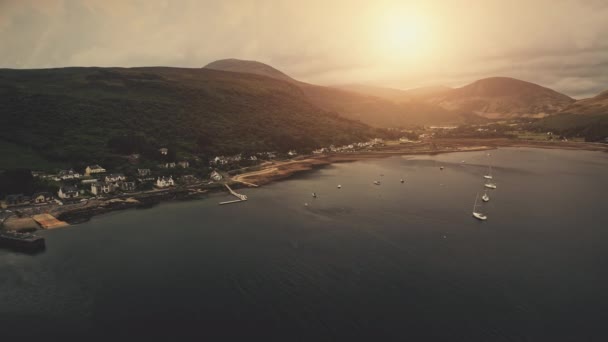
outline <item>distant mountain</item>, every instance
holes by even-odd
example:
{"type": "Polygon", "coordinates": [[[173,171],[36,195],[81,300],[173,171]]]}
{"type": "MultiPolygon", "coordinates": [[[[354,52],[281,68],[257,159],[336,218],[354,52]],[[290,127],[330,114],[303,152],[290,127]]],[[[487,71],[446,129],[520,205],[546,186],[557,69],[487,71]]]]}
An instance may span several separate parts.
{"type": "MultiPolygon", "coordinates": [[[[288,81],[301,89],[306,98],[321,109],[333,112],[348,119],[357,120],[376,127],[395,127],[442,123],[456,123],[478,118],[459,111],[449,111],[434,104],[408,99],[402,103],[367,93],[311,84],[295,80],[283,73],[271,67],[258,62],[230,59],[211,63],[205,67],[228,71],[261,74],[270,77],[288,81]]],[[[381,88],[375,91],[382,92],[381,88]]]]}
{"type": "Polygon", "coordinates": [[[422,100],[444,95],[453,90],[454,89],[449,87],[443,86],[424,86],[426,87],[413,88],[405,90],[406,95],[410,98],[415,99],[422,100]]]}
{"type": "Polygon", "coordinates": [[[608,90],[607,90],[594,97],[580,100],[573,103],[561,111],[562,113],[577,114],[593,115],[600,114],[608,114],[608,90]]]}
{"type": "Polygon", "coordinates": [[[269,65],[260,62],[235,59],[221,59],[208,64],[203,68],[210,69],[228,71],[232,72],[247,73],[265,76],[291,82],[296,81],[282,72],[269,65]]]}
{"type": "Polygon", "coordinates": [[[287,82],[259,75],[214,70],[155,67],[151,68],[76,68],[25,70],[0,69],[0,141],[6,141],[30,148],[52,160],[60,160],[103,163],[111,166],[112,146],[125,141],[135,146],[130,153],[142,153],[162,147],[170,147],[183,155],[215,154],[311,148],[364,140],[379,134],[377,130],[358,122],[345,119],[321,109],[310,102],[299,87],[287,82]]]}
{"type": "Polygon", "coordinates": [[[374,96],[376,97],[399,102],[409,100],[409,97],[406,91],[398,89],[366,85],[362,84],[346,84],[344,85],[333,86],[336,88],[364,95],[374,96]]]}
{"type": "Polygon", "coordinates": [[[608,91],[604,91],[595,97],[579,100],[564,108],[560,113],[543,119],[535,124],[544,130],[554,131],[569,136],[582,136],[588,141],[604,141],[608,136],[608,91]]]}
{"type": "Polygon", "coordinates": [[[460,88],[453,89],[427,99],[430,103],[434,103],[448,110],[470,112],[490,118],[504,118],[524,116],[542,116],[559,112],[574,102],[575,100],[565,95],[533,83],[506,77],[493,77],[479,80],[460,88]]]}

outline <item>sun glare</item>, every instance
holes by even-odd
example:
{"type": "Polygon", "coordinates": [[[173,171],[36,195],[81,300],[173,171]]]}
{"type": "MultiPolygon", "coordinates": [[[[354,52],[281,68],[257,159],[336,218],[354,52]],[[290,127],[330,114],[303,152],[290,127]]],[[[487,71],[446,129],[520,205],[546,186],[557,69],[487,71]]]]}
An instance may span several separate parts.
{"type": "Polygon", "coordinates": [[[378,40],[379,48],[379,52],[385,59],[402,61],[410,59],[416,59],[422,57],[426,54],[430,36],[428,30],[428,25],[422,17],[415,13],[390,13],[384,15],[379,25],[378,40]]]}

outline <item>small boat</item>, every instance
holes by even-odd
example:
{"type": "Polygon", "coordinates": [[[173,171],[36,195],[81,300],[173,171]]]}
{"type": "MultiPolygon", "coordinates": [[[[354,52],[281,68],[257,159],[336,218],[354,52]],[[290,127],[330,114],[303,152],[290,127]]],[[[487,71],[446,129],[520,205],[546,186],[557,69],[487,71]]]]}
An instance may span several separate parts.
{"type": "Polygon", "coordinates": [[[488,168],[488,173],[482,177],[486,178],[484,179],[493,179],[492,172],[492,168],[490,165],[488,168]]]}
{"type": "Polygon", "coordinates": [[[380,185],[380,181],[377,180],[373,182],[375,185],[380,185]]]}
{"type": "Polygon", "coordinates": [[[486,182],[484,185],[484,187],[491,189],[495,189],[497,188],[496,184],[495,184],[491,182],[486,182]]]}
{"type": "Polygon", "coordinates": [[[488,202],[490,199],[489,194],[488,196],[487,191],[485,191],[483,197],[482,195],[482,199],[484,202],[488,202]]]}
{"type": "Polygon", "coordinates": [[[304,203],[304,206],[308,207],[309,204],[308,203],[304,203]]]}
{"type": "Polygon", "coordinates": [[[445,168],[442,166],[440,166],[440,170],[443,170],[445,168]]]}
{"type": "Polygon", "coordinates": [[[484,214],[478,211],[477,210],[477,201],[479,197],[479,193],[478,192],[474,203],[473,212],[473,217],[474,217],[479,220],[483,221],[487,220],[487,216],[484,214]]]}
{"type": "Polygon", "coordinates": [[[403,183],[404,183],[404,179],[400,179],[400,182],[403,183]]]}
{"type": "Polygon", "coordinates": [[[313,191],[312,196],[313,198],[317,198],[317,194],[314,192],[313,191]]]}
{"type": "Polygon", "coordinates": [[[343,186],[339,185],[337,187],[338,189],[342,189],[340,188],[343,186]]]}

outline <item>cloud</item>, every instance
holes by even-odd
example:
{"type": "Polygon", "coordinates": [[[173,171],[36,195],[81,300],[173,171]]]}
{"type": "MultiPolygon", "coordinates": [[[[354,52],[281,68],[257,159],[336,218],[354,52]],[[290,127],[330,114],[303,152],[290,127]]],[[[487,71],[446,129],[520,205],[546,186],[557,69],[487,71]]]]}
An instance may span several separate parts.
{"type": "Polygon", "coordinates": [[[577,97],[588,96],[608,88],[608,19],[608,2],[601,0],[526,1],[470,0],[467,7],[457,0],[401,1],[325,0],[296,1],[244,0],[222,1],[202,0],[0,0],[0,67],[27,68],[74,66],[132,66],[161,65],[185,67],[200,67],[216,59],[239,58],[266,62],[294,77],[308,82],[326,84],[367,83],[405,88],[431,84],[461,85],[483,77],[499,75],[521,78],[547,86],[577,97]],[[389,14],[408,20],[415,18],[425,25],[424,35],[417,40],[419,45],[399,47],[400,51],[392,51],[382,44],[391,34],[384,22],[389,14]]]}

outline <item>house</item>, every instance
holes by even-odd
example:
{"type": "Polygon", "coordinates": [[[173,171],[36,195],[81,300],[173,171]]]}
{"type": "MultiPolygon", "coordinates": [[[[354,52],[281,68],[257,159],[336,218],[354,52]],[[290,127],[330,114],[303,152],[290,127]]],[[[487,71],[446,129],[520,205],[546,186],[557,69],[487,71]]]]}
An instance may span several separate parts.
{"type": "Polygon", "coordinates": [[[168,153],[168,149],[166,148],[160,148],[159,151],[161,155],[167,155],[168,153]]]}
{"type": "Polygon", "coordinates": [[[31,200],[32,203],[36,204],[47,203],[53,201],[53,197],[51,193],[47,192],[40,192],[32,195],[31,200]]]}
{"type": "Polygon", "coordinates": [[[183,168],[188,168],[190,166],[188,161],[181,161],[177,163],[177,165],[183,168]]]}
{"type": "Polygon", "coordinates": [[[121,190],[126,191],[135,191],[136,187],[135,182],[122,182],[120,185],[121,190]]]}
{"type": "Polygon", "coordinates": [[[169,163],[160,164],[159,167],[164,168],[174,168],[176,167],[176,163],[174,162],[167,162],[169,163]]]}
{"type": "Polygon", "coordinates": [[[139,176],[143,177],[144,176],[149,176],[151,174],[151,170],[149,169],[137,169],[138,175],[139,176]]]}
{"type": "Polygon", "coordinates": [[[288,155],[291,156],[296,156],[297,154],[298,153],[294,150],[290,150],[289,152],[288,150],[288,155]]]}
{"type": "Polygon", "coordinates": [[[168,187],[173,186],[175,185],[174,181],[171,176],[167,177],[158,177],[156,182],[156,186],[159,188],[164,188],[168,187]]]}
{"type": "Polygon", "coordinates": [[[89,176],[92,174],[105,173],[106,171],[105,169],[98,165],[90,165],[92,166],[87,166],[85,170],[85,175],[89,176]]]}
{"type": "Polygon", "coordinates": [[[109,174],[104,177],[104,181],[110,183],[114,183],[124,181],[126,180],[126,177],[121,173],[118,173],[114,174],[109,174]]]}
{"type": "Polygon", "coordinates": [[[114,191],[114,187],[111,183],[103,182],[98,182],[91,184],[91,193],[95,195],[107,194],[112,192],[114,191]]]}
{"type": "Polygon", "coordinates": [[[55,180],[59,181],[60,180],[77,179],[81,177],[81,175],[77,172],[76,172],[72,169],[68,170],[62,170],[60,171],[55,179],[55,180]]]}
{"type": "Polygon", "coordinates": [[[62,199],[65,199],[76,198],[79,196],[79,192],[76,186],[65,185],[65,186],[60,187],[59,191],[58,192],[58,197],[62,199]]]}
{"type": "Polygon", "coordinates": [[[222,175],[216,171],[214,171],[210,174],[210,178],[214,181],[220,181],[222,179],[222,175]]]}
{"type": "Polygon", "coordinates": [[[7,195],[5,201],[7,206],[8,205],[16,205],[23,204],[29,201],[29,197],[26,196],[22,194],[13,194],[11,195],[7,195]]]}

